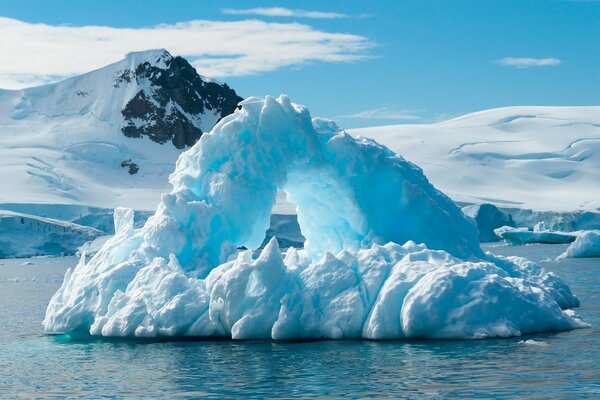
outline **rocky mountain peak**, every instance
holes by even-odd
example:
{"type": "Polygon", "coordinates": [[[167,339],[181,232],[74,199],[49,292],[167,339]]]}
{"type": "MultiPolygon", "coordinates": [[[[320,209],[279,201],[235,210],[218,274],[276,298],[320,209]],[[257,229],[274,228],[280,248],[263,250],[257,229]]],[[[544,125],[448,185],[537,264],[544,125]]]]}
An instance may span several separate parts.
{"type": "Polygon", "coordinates": [[[158,143],[172,142],[177,148],[191,146],[199,139],[203,132],[209,131],[221,118],[234,112],[241,98],[228,85],[215,82],[201,77],[191,65],[182,57],[173,57],[165,50],[152,50],[150,51],[129,53],[126,57],[129,67],[115,73],[114,86],[134,84],[140,89],[121,111],[124,118],[123,133],[128,137],[136,138],[145,136],[158,143]]]}

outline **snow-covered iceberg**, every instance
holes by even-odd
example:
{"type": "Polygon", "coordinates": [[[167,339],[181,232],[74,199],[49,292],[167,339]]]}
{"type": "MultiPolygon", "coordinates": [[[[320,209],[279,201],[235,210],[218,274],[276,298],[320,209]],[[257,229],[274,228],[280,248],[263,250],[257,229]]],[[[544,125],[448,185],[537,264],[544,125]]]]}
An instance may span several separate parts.
{"type": "Polygon", "coordinates": [[[566,250],[560,257],[578,258],[591,257],[600,257],[600,230],[593,231],[586,231],[579,234],[576,239],[566,250]]]}
{"type": "Polygon", "coordinates": [[[182,154],[170,179],[174,190],[164,195],[155,215],[140,229],[133,228],[133,212],[122,208],[115,211],[116,233],[88,263],[84,259],[70,272],[48,306],[44,326],[50,332],[81,332],[107,336],[223,336],[237,339],[362,338],[384,339],[413,337],[468,338],[517,335],[543,331],[571,329],[587,325],[566,309],[580,304],[560,278],[523,259],[501,259],[482,253],[475,224],[447,197],[430,184],[420,169],[369,138],[352,138],[330,121],[311,118],[308,110],[284,97],[246,100],[234,114],[223,119],[191,149],[182,154]],[[283,256],[274,237],[256,258],[251,250],[262,244],[278,189],[285,190],[297,209],[298,221],[306,241],[304,250],[290,248],[283,256]]]}

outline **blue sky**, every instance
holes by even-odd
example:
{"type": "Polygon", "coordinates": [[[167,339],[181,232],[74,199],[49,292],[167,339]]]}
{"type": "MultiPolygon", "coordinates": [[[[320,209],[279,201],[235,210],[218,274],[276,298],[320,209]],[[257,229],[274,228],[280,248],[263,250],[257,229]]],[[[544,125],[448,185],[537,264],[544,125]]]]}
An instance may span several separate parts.
{"type": "Polygon", "coordinates": [[[326,1],[191,1],[12,1],[0,0],[0,35],[0,53],[4,52],[5,67],[0,67],[0,84],[17,86],[48,81],[94,68],[121,57],[130,41],[132,49],[167,47],[173,54],[190,56],[200,73],[207,71],[228,83],[243,96],[288,93],[294,101],[308,106],[313,115],[336,119],[343,127],[353,127],[403,123],[424,123],[484,109],[515,105],[600,105],[600,1],[539,0],[497,1],[326,1]],[[100,39],[87,43],[76,30],[72,33],[30,35],[39,22],[48,29],[61,25],[85,28],[85,34],[94,36],[96,27],[120,27],[101,40],[120,42],[111,47],[94,48],[100,39]],[[134,36],[136,30],[197,20],[219,22],[207,27],[192,27],[199,36],[185,36],[185,28],[170,40],[166,34],[134,36]],[[83,47],[73,59],[60,51],[67,45],[65,52],[83,47]],[[209,46],[228,48],[226,55],[205,47],[209,46]],[[289,37],[292,45],[279,43],[278,38],[289,37]],[[28,70],[22,76],[10,68],[28,70]],[[264,10],[282,6],[287,10],[264,10]],[[128,40],[109,39],[120,35],[128,40]],[[16,59],[6,62],[9,53],[16,59]],[[188,41],[187,37],[202,38],[188,41]]]}

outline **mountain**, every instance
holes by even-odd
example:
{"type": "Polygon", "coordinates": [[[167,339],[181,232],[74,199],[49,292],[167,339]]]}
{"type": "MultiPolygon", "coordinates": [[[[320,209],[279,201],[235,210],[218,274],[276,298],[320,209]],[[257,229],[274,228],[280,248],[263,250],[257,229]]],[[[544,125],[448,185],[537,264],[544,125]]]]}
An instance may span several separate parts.
{"type": "Polygon", "coordinates": [[[600,106],[588,107],[511,107],[488,110],[433,124],[385,126],[350,130],[350,134],[357,136],[362,135],[373,138],[421,167],[430,181],[456,201],[464,203],[491,203],[504,208],[569,212],[577,210],[597,212],[600,208],[600,106]]]}
{"type": "Polygon", "coordinates": [[[208,131],[223,117],[233,112],[241,98],[229,87],[199,75],[185,59],[171,56],[165,49],[130,53],[122,60],[92,72],[53,84],[20,90],[0,90],[0,204],[14,203],[23,204],[65,204],[107,207],[125,206],[137,209],[154,209],[162,192],[168,191],[168,177],[180,152],[187,147],[193,145],[203,133],[208,131]]]}

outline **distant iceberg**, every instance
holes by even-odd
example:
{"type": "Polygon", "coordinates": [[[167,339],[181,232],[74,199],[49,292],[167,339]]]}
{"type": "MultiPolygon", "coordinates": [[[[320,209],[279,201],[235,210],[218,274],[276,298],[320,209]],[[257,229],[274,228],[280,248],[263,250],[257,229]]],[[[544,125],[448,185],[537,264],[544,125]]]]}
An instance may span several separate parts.
{"type": "Polygon", "coordinates": [[[512,218],[511,214],[504,212],[494,205],[488,203],[471,205],[461,208],[464,214],[474,219],[476,222],[479,233],[480,242],[496,242],[502,240],[494,231],[494,230],[505,226],[516,227],[516,225],[512,218]]]}
{"type": "Polygon", "coordinates": [[[560,232],[543,229],[537,229],[531,230],[528,228],[517,228],[506,226],[493,230],[497,235],[512,245],[521,245],[538,243],[543,244],[562,244],[574,242],[577,237],[577,233],[573,232],[560,232]]]}
{"type": "Polygon", "coordinates": [[[64,282],[49,304],[43,326],[50,332],[82,332],[94,335],[129,337],[189,336],[243,339],[358,338],[381,339],[406,338],[474,338],[514,336],[536,332],[571,329],[588,326],[568,309],[580,304],[567,285],[556,276],[521,258],[497,258],[481,251],[476,225],[446,196],[433,187],[420,169],[385,147],[367,138],[352,138],[330,121],[311,118],[308,110],[285,97],[245,100],[234,114],[224,118],[191,149],[182,154],[170,179],[174,190],[164,196],[156,212],[141,229],[134,229],[132,212],[122,208],[115,211],[115,233],[88,263],[84,255],[78,266],[66,273],[64,282]],[[306,241],[303,250],[291,248],[282,254],[274,237],[256,257],[251,250],[261,246],[278,189],[285,190],[290,201],[297,205],[298,221],[306,241]]]}
{"type": "Polygon", "coordinates": [[[567,249],[561,256],[562,257],[576,258],[595,257],[600,257],[600,230],[596,230],[594,231],[588,231],[580,233],[577,238],[567,249]]]}

